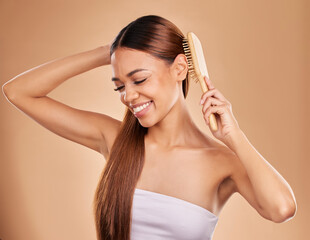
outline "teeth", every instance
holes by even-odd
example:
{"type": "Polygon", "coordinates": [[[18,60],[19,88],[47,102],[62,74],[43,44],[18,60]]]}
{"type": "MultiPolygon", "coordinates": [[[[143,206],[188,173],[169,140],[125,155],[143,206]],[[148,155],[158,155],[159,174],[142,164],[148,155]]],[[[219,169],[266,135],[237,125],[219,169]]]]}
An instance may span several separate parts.
{"type": "Polygon", "coordinates": [[[144,104],[143,105],[136,108],[133,108],[133,109],[135,113],[139,112],[147,107],[150,103],[149,101],[148,103],[144,104]]]}

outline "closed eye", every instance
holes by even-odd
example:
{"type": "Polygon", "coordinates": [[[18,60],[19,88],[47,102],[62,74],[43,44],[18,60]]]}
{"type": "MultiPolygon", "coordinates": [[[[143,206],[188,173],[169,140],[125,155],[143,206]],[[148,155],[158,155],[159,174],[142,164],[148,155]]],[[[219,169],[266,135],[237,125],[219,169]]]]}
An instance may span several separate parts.
{"type": "MultiPolygon", "coordinates": [[[[144,79],[140,81],[135,81],[134,84],[139,84],[145,81],[147,78],[144,79]]],[[[115,89],[114,90],[114,91],[118,91],[124,88],[124,86],[121,86],[119,87],[115,89]]]]}
{"type": "Polygon", "coordinates": [[[144,79],[139,81],[135,81],[135,84],[138,84],[144,82],[147,78],[144,79]]]}

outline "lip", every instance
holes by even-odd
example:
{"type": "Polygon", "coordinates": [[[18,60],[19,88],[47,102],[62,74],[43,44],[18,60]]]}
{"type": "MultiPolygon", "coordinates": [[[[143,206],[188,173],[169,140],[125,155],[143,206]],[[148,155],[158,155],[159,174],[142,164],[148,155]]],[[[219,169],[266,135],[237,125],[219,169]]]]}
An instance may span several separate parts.
{"type": "Polygon", "coordinates": [[[153,100],[147,101],[142,103],[131,105],[130,103],[130,107],[132,108],[132,111],[134,107],[135,108],[143,105],[149,102],[153,102],[152,101],[153,100]]]}
{"type": "Polygon", "coordinates": [[[146,114],[148,112],[152,105],[152,101],[150,101],[151,103],[144,109],[137,113],[134,112],[135,117],[140,118],[146,114]]]}

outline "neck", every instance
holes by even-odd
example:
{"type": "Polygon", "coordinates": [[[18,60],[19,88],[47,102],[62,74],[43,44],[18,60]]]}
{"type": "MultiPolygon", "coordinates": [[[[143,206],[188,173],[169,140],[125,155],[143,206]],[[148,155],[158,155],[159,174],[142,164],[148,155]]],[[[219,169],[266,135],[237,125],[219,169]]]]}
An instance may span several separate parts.
{"type": "Polygon", "coordinates": [[[184,98],[179,98],[177,102],[173,107],[166,117],[159,122],[155,125],[149,128],[148,127],[147,139],[154,144],[158,146],[169,148],[187,146],[191,145],[191,140],[193,140],[196,135],[196,138],[200,131],[191,118],[185,102],[184,98]]]}

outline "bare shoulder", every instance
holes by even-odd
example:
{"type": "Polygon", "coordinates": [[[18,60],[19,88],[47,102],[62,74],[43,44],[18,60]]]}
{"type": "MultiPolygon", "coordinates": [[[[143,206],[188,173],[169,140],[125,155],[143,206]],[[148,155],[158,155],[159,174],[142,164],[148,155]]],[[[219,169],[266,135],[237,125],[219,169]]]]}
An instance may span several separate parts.
{"type": "MultiPolygon", "coordinates": [[[[218,179],[219,186],[223,184],[226,184],[230,181],[228,181],[233,174],[235,168],[234,166],[237,159],[236,158],[236,154],[228,147],[224,144],[217,141],[213,139],[208,136],[205,136],[206,143],[205,150],[206,157],[207,155],[209,159],[213,159],[207,164],[212,164],[212,167],[217,170],[215,171],[218,179]]],[[[229,183],[230,187],[232,188],[231,183],[229,183]]]]}
{"type": "Polygon", "coordinates": [[[236,186],[234,182],[231,178],[234,170],[233,163],[235,154],[232,150],[222,143],[210,137],[203,134],[203,153],[204,163],[202,169],[203,173],[207,173],[208,177],[207,183],[205,189],[207,189],[209,196],[214,196],[214,200],[216,208],[216,212],[220,212],[223,207],[227,201],[236,191],[236,186]],[[212,191],[210,192],[210,188],[212,191]]]}
{"type": "Polygon", "coordinates": [[[224,180],[230,179],[234,173],[234,172],[236,169],[236,165],[238,164],[238,160],[239,160],[237,156],[230,148],[225,145],[221,144],[218,145],[221,145],[217,147],[218,156],[219,162],[220,160],[221,167],[226,174],[224,180]]]}
{"type": "Polygon", "coordinates": [[[214,161],[216,165],[217,173],[219,180],[218,179],[217,203],[217,210],[220,211],[228,200],[233,194],[237,192],[237,187],[235,182],[232,178],[233,175],[236,168],[236,163],[237,161],[235,153],[229,148],[225,145],[221,144],[217,143],[219,144],[214,148],[215,156],[216,154],[215,161],[214,161]]]}

